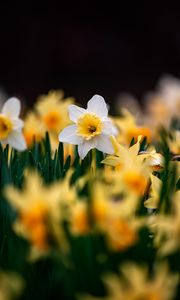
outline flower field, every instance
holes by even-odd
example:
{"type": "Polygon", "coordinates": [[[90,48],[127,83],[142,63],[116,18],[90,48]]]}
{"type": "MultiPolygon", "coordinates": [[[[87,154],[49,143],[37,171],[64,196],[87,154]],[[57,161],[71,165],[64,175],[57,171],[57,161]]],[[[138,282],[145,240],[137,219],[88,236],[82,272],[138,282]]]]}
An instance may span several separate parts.
{"type": "Polygon", "coordinates": [[[17,299],[28,300],[52,299],[77,300],[118,300],[180,300],[180,80],[170,77],[166,77],[161,79],[155,91],[148,94],[141,108],[136,100],[129,96],[123,101],[116,103],[112,115],[110,106],[102,96],[94,95],[87,103],[87,107],[81,107],[74,98],[64,98],[64,94],[60,89],[39,97],[32,108],[22,114],[20,100],[14,97],[9,99],[3,104],[0,114],[0,265],[0,299],[5,300],[17,299]]]}

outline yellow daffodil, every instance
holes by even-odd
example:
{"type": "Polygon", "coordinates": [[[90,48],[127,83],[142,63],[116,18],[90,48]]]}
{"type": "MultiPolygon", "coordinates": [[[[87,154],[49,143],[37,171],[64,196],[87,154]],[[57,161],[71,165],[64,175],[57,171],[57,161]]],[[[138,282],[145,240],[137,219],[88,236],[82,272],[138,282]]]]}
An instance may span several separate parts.
{"type": "Polygon", "coordinates": [[[138,231],[143,224],[142,220],[135,217],[135,212],[138,206],[139,201],[138,197],[131,193],[120,193],[120,188],[118,191],[117,187],[111,186],[106,186],[99,183],[96,183],[93,190],[92,197],[92,202],[91,213],[95,223],[95,229],[99,230],[105,234],[108,246],[114,251],[122,251],[132,246],[137,242],[138,238],[138,231]]]}
{"type": "Polygon", "coordinates": [[[45,134],[46,130],[41,120],[34,112],[29,112],[31,113],[28,113],[25,119],[25,122],[23,131],[26,142],[28,147],[32,146],[32,145],[34,141],[39,142],[45,137],[45,134]]]}
{"type": "Polygon", "coordinates": [[[129,165],[134,162],[136,162],[136,164],[140,164],[142,160],[143,161],[142,157],[138,156],[139,151],[140,147],[140,141],[142,137],[140,136],[135,144],[129,148],[127,148],[118,143],[118,141],[114,138],[112,136],[111,140],[114,148],[114,151],[115,155],[111,156],[112,155],[108,155],[102,162],[102,163],[115,167],[120,167],[124,168],[125,166],[129,165]]]}
{"type": "Polygon", "coordinates": [[[147,103],[146,110],[147,108],[147,124],[152,128],[153,136],[154,134],[157,139],[157,130],[161,125],[168,127],[169,125],[170,120],[172,116],[169,115],[170,112],[168,106],[163,102],[163,98],[162,97],[157,95],[153,95],[147,103]]]}
{"type": "Polygon", "coordinates": [[[134,193],[129,190],[125,190],[123,185],[121,183],[118,179],[108,184],[103,184],[99,182],[95,183],[92,193],[92,206],[93,214],[97,223],[101,224],[110,216],[115,217],[128,218],[132,218],[139,204],[139,197],[134,193]]]}
{"type": "Polygon", "coordinates": [[[115,217],[107,220],[106,227],[104,227],[104,231],[109,247],[114,251],[123,251],[131,247],[137,242],[138,238],[138,229],[139,229],[136,222],[133,221],[135,220],[128,220],[124,218],[119,218],[115,217]]]}
{"type": "Polygon", "coordinates": [[[66,218],[67,209],[72,203],[73,199],[75,199],[75,194],[74,189],[69,189],[69,177],[60,182],[48,186],[43,184],[42,180],[38,174],[34,172],[27,172],[24,185],[22,190],[15,189],[14,187],[10,186],[5,189],[5,194],[8,200],[17,211],[17,218],[14,227],[15,231],[28,240],[29,240],[33,248],[38,251],[43,253],[50,249],[51,245],[50,241],[54,240],[61,248],[66,247],[66,243],[61,225],[61,221],[66,218]]]}
{"type": "Polygon", "coordinates": [[[119,135],[117,136],[117,140],[122,144],[129,145],[132,139],[134,138],[134,141],[137,142],[138,138],[138,136],[146,137],[148,144],[151,140],[151,132],[149,128],[148,127],[138,126],[136,122],[135,118],[127,109],[123,108],[121,109],[122,115],[122,116],[114,118],[113,119],[114,122],[116,126],[119,131],[119,135]]]}
{"type": "Polygon", "coordinates": [[[86,202],[84,201],[77,201],[71,208],[71,214],[69,222],[70,222],[70,226],[71,230],[74,235],[81,235],[88,234],[88,233],[90,230],[89,217],[88,210],[88,206],[86,202]]]}
{"type": "Polygon", "coordinates": [[[160,197],[160,195],[162,187],[162,182],[158,177],[151,174],[150,179],[151,183],[149,195],[148,199],[144,202],[145,207],[152,209],[156,209],[158,206],[159,201],[160,197]]]}
{"type": "Polygon", "coordinates": [[[68,111],[68,106],[74,102],[74,99],[72,98],[63,99],[64,94],[63,91],[59,90],[52,90],[46,95],[41,95],[38,99],[35,108],[39,115],[47,131],[53,132],[57,135],[59,132],[61,130],[69,124],[68,111]]]}
{"type": "Polygon", "coordinates": [[[166,255],[175,251],[180,248],[180,241],[179,237],[180,229],[180,191],[178,190],[175,194],[173,198],[171,199],[173,202],[173,210],[171,214],[163,215],[163,214],[155,216],[153,222],[154,222],[155,236],[155,243],[157,246],[159,250],[158,250],[160,254],[166,255]]]}
{"type": "Polygon", "coordinates": [[[0,299],[3,300],[9,300],[16,299],[21,293],[24,287],[24,281],[19,275],[19,274],[12,272],[5,272],[1,271],[0,274],[0,299]]]}
{"type": "Polygon", "coordinates": [[[140,145],[141,135],[138,139],[137,143],[135,143],[132,147],[128,148],[128,149],[118,143],[115,138],[111,138],[114,149],[115,155],[111,156],[111,155],[106,157],[102,162],[103,163],[114,167],[118,169],[119,171],[119,175],[122,181],[128,190],[128,188],[129,188],[138,194],[141,195],[145,192],[149,178],[150,174],[150,169],[148,165],[144,160],[144,158],[140,155],[138,155],[140,147],[140,145]]]}
{"type": "Polygon", "coordinates": [[[155,149],[153,148],[155,147],[150,147],[146,150],[148,151],[144,151],[139,153],[142,157],[142,159],[146,160],[148,163],[151,168],[152,166],[153,171],[159,171],[163,169],[164,165],[164,158],[162,154],[161,153],[157,153],[155,149]]]}
{"type": "MultiPolygon", "coordinates": [[[[105,237],[108,247],[113,251],[123,251],[132,246],[137,242],[139,229],[145,224],[142,220],[135,217],[135,212],[139,203],[139,198],[134,194],[127,193],[123,195],[120,193],[121,189],[113,184],[110,186],[93,180],[91,184],[91,200],[89,204],[87,200],[88,199],[78,200],[71,206],[71,213],[68,220],[71,232],[74,235],[85,235],[95,231],[103,233],[105,237]]],[[[77,184],[77,185],[82,187],[84,184],[84,180],[77,184]]]]}
{"type": "MultiPolygon", "coordinates": [[[[43,140],[47,131],[47,129],[41,118],[35,113],[32,111],[28,113],[25,119],[25,123],[23,131],[24,136],[28,147],[30,147],[32,146],[34,142],[39,142],[43,140]]],[[[56,133],[51,131],[48,131],[51,147],[53,154],[58,147],[59,142],[56,133]]],[[[67,155],[68,152],[69,154],[68,148],[65,153],[65,158],[67,155]]]]}
{"type": "Polygon", "coordinates": [[[180,155],[180,130],[174,130],[176,131],[172,131],[171,134],[172,137],[170,138],[168,138],[168,145],[170,149],[171,152],[175,155],[180,155]]]}
{"type": "Polygon", "coordinates": [[[79,297],[79,299],[88,300],[98,300],[102,299],[109,300],[140,300],[138,299],[147,300],[172,300],[175,294],[177,285],[180,277],[176,274],[170,273],[168,269],[167,264],[158,264],[155,269],[154,276],[152,277],[149,276],[147,268],[145,267],[130,263],[126,263],[120,267],[121,277],[114,274],[111,274],[104,276],[104,282],[106,286],[107,290],[107,296],[102,298],[101,297],[85,296],[79,297]]]}
{"type": "Polygon", "coordinates": [[[156,130],[160,125],[165,127],[168,128],[173,117],[179,117],[180,111],[180,83],[179,79],[177,79],[171,76],[165,76],[160,79],[160,80],[158,84],[157,91],[154,93],[150,93],[147,97],[146,101],[147,117],[147,122],[152,129],[153,129],[152,132],[156,132],[156,130]]]}

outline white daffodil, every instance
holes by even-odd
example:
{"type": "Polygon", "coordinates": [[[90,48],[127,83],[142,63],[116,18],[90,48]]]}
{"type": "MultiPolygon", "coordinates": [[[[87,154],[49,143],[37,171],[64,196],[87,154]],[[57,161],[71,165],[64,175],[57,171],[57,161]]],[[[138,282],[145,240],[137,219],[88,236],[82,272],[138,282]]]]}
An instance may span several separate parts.
{"type": "Polygon", "coordinates": [[[75,105],[71,105],[68,107],[70,120],[76,123],[63,129],[59,136],[59,141],[71,144],[78,145],[78,151],[79,155],[82,160],[91,149],[95,148],[105,153],[111,154],[114,153],[114,150],[109,137],[113,135],[117,132],[111,121],[108,117],[108,110],[107,105],[103,97],[98,95],[94,95],[87,103],[87,109],[82,108],[75,105]]]}
{"type": "Polygon", "coordinates": [[[6,101],[3,106],[0,115],[0,142],[3,144],[8,144],[17,150],[22,151],[26,149],[26,145],[24,137],[22,133],[22,129],[24,124],[22,120],[20,118],[19,120],[20,108],[20,102],[17,98],[13,97],[6,101]]]}

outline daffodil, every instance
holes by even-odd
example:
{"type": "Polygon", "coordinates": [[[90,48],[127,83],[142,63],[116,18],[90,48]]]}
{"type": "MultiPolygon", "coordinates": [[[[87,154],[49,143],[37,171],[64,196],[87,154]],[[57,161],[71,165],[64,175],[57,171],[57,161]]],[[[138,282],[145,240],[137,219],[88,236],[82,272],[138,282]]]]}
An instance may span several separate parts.
{"type": "Polygon", "coordinates": [[[146,98],[146,120],[148,124],[152,130],[153,134],[157,133],[157,129],[161,126],[168,128],[170,124],[173,117],[175,117],[179,118],[180,110],[180,80],[172,76],[168,75],[166,75],[161,78],[158,83],[156,92],[149,93],[146,98]]]}
{"type": "Polygon", "coordinates": [[[180,155],[180,130],[175,130],[171,132],[171,138],[168,138],[167,142],[171,152],[175,155],[180,155]]]}
{"type": "MultiPolygon", "coordinates": [[[[70,230],[73,235],[86,235],[94,232],[99,232],[104,235],[108,247],[113,251],[124,251],[132,246],[137,242],[139,234],[138,235],[139,230],[145,223],[143,219],[135,217],[135,212],[139,204],[139,197],[127,191],[122,192],[120,183],[114,186],[114,182],[110,184],[101,183],[94,178],[87,177],[79,179],[77,186],[82,188],[86,182],[92,179],[90,187],[91,189],[91,200],[89,204],[88,199],[78,199],[71,207],[68,222],[70,226],[70,230]]],[[[103,177],[103,173],[101,177],[103,177]]]]}
{"type": "Polygon", "coordinates": [[[129,146],[130,143],[133,138],[136,143],[138,139],[138,136],[146,137],[148,144],[151,140],[151,130],[147,126],[143,126],[137,125],[136,119],[135,118],[127,109],[123,108],[121,110],[121,116],[120,116],[113,118],[113,120],[119,132],[118,136],[117,134],[117,139],[119,143],[124,144],[129,146]]]}
{"type": "Polygon", "coordinates": [[[119,143],[118,143],[117,139],[113,138],[111,138],[112,143],[114,150],[114,155],[109,155],[101,162],[103,163],[114,167],[123,168],[127,166],[133,166],[131,165],[135,163],[135,164],[140,165],[140,162],[141,164],[143,160],[141,156],[138,156],[140,147],[140,143],[142,136],[138,136],[138,141],[132,146],[128,148],[123,146],[119,143]]]}
{"type": "Polygon", "coordinates": [[[88,207],[87,202],[83,201],[77,201],[71,208],[71,213],[69,223],[70,221],[70,226],[71,230],[74,235],[84,235],[89,233],[90,229],[89,218],[88,207]]]}
{"type": "Polygon", "coordinates": [[[24,288],[25,284],[24,280],[20,277],[18,273],[12,272],[8,272],[0,271],[0,299],[3,300],[10,300],[19,298],[19,297],[21,293],[24,288]]]}
{"type": "Polygon", "coordinates": [[[4,144],[8,144],[12,147],[20,151],[22,151],[26,149],[26,143],[24,137],[22,133],[22,129],[24,125],[23,121],[19,118],[20,110],[20,101],[16,98],[13,97],[6,101],[3,106],[0,115],[0,141],[4,146],[4,144]]]}
{"type": "Polygon", "coordinates": [[[155,148],[151,146],[145,151],[139,152],[140,148],[140,142],[142,138],[141,134],[140,136],[138,136],[137,142],[132,146],[128,148],[118,143],[117,139],[113,138],[111,138],[114,149],[114,151],[115,155],[111,156],[108,156],[101,162],[110,165],[117,168],[118,169],[123,167],[135,165],[139,166],[145,164],[151,168],[153,169],[150,171],[156,171],[161,170],[164,166],[164,158],[162,154],[156,152],[155,148]]]}
{"type": "Polygon", "coordinates": [[[145,224],[143,219],[135,217],[135,212],[138,206],[139,202],[139,197],[129,191],[121,190],[121,185],[119,181],[119,190],[117,186],[113,181],[113,185],[108,185],[97,183],[93,186],[92,193],[92,197],[91,218],[93,218],[95,223],[94,225],[96,230],[102,232],[105,236],[106,241],[109,248],[114,251],[123,251],[133,246],[137,242],[139,229],[145,224]]]}
{"type": "Polygon", "coordinates": [[[115,155],[110,155],[105,158],[102,162],[102,163],[115,167],[118,171],[119,169],[119,177],[124,184],[124,185],[127,189],[129,188],[136,193],[140,195],[141,195],[145,192],[151,171],[149,166],[148,164],[141,155],[138,155],[139,153],[141,136],[139,136],[137,141],[134,145],[127,149],[127,148],[119,144],[115,138],[111,138],[114,149],[114,151],[115,155]]]}
{"type": "Polygon", "coordinates": [[[78,150],[79,156],[83,159],[91,149],[95,148],[105,153],[112,154],[114,151],[112,144],[110,140],[110,136],[114,134],[116,130],[111,121],[108,117],[108,110],[107,105],[103,97],[98,95],[94,95],[88,102],[87,109],[82,108],[75,105],[69,105],[69,114],[71,121],[75,123],[67,127],[61,132],[58,139],[62,142],[78,145],[78,150]]]}
{"type": "Polygon", "coordinates": [[[166,263],[158,264],[156,265],[155,270],[153,276],[150,277],[147,267],[143,266],[139,266],[135,264],[131,263],[127,263],[120,266],[121,277],[114,274],[107,274],[103,279],[107,289],[107,297],[95,297],[88,295],[84,295],[78,299],[89,300],[98,300],[102,299],[109,300],[146,300],[170,300],[174,299],[174,297],[179,279],[178,274],[174,274],[170,272],[166,263]]]}
{"type": "Polygon", "coordinates": [[[58,140],[57,136],[60,130],[61,130],[66,126],[69,124],[68,111],[68,106],[74,102],[74,99],[70,97],[66,99],[63,99],[64,94],[62,90],[50,90],[48,94],[46,95],[41,95],[38,99],[36,105],[35,103],[35,108],[37,112],[47,131],[51,132],[55,134],[57,139],[58,140]]]}
{"type": "Polygon", "coordinates": [[[26,142],[28,147],[32,146],[32,145],[34,141],[39,142],[45,137],[45,134],[46,130],[40,118],[33,112],[29,112],[26,117],[25,120],[23,132],[26,142]]]}
{"type": "Polygon", "coordinates": [[[177,190],[171,200],[173,205],[173,211],[169,214],[164,214],[156,215],[156,216],[153,221],[154,221],[155,235],[155,243],[158,248],[158,250],[159,254],[166,255],[174,252],[178,249],[180,249],[180,241],[179,237],[180,229],[180,190],[177,190]]]}
{"type": "Polygon", "coordinates": [[[156,176],[155,175],[151,174],[150,179],[151,179],[151,183],[149,195],[148,199],[144,202],[145,207],[146,207],[150,209],[156,209],[158,207],[159,199],[160,199],[160,195],[162,187],[162,181],[156,176]]]}
{"type": "Polygon", "coordinates": [[[154,147],[150,146],[147,150],[148,151],[143,151],[139,153],[141,155],[142,159],[146,160],[151,168],[154,170],[152,171],[159,171],[163,169],[164,165],[164,158],[162,154],[161,153],[157,153],[154,147]]]}
{"type": "Polygon", "coordinates": [[[115,217],[120,218],[132,219],[136,211],[139,204],[139,197],[134,193],[129,190],[125,190],[124,187],[118,179],[119,176],[117,176],[117,180],[114,181],[110,184],[106,184],[97,182],[93,185],[92,194],[92,212],[97,224],[100,226],[105,222],[106,222],[107,218],[115,217]]]}
{"type": "Polygon", "coordinates": [[[74,188],[69,189],[69,177],[60,182],[47,186],[43,183],[41,178],[38,173],[27,171],[25,175],[25,182],[21,191],[9,185],[5,190],[5,194],[7,199],[17,212],[17,218],[14,224],[14,231],[29,241],[31,245],[31,255],[33,256],[40,253],[46,253],[52,246],[51,242],[62,249],[67,247],[66,239],[64,237],[64,233],[61,224],[63,218],[65,219],[68,208],[72,203],[75,196],[74,188]]]}

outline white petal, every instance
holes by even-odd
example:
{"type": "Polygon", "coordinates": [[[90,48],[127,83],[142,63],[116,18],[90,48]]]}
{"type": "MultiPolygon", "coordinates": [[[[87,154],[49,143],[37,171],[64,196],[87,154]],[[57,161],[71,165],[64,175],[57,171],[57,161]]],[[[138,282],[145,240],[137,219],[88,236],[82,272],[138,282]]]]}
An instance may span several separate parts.
{"type": "Polygon", "coordinates": [[[70,125],[68,126],[62,130],[60,134],[59,135],[59,141],[62,142],[68,143],[71,144],[77,145],[83,142],[83,139],[76,134],[77,126],[75,125],[70,125]]]}
{"type": "Polygon", "coordinates": [[[97,114],[100,117],[107,117],[108,113],[108,110],[107,105],[103,97],[99,95],[94,95],[88,102],[87,107],[87,111],[90,112],[97,114]]]}
{"type": "Polygon", "coordinates": [[[102,134],[100,136],[99,135],[97,139],[97,143],[96,147],[98,150],[108,154],[113,154],[114,152],[113,146],[110,140],[110,137],[106,135],[102,134]]]}
{"type": "Polygon", "coordinates": [[[14,118],[18,118],[18,117],[20,113],[20,105],[21,107],[20,103],[19,99],[18,99],[14,97],[11,98],[5,102],[2,108],[2,114],[4,114],[14,118]]]}
{"type": "Polygon", "coordinates": [[[112,125],[112,135],[117,136],[119,132],[116,126],[114,125],[112,125]]]}
{"type": "Polygon", "coordinates": [[[76,122],[81,115],[87,112],[85,109],[72,104],[71,106],[70,104],[68,108],[70,120],[74,122],[76,122]]]}
{"type": "Polygon", "coordinates": [[[13,125],[13,129],[16,130],[21,130],[23,127],[24,126],[24,122],[20,119],[13,119],[12,121],[13,125]]]}
{"type": "Polygon", "coordinates": [[[103,124],[103,128],[102,133],[105,134],[110,135],[114,135],[114,127],[111,121],[112,120],[106,120],[108,121],[104,121],[103,124]]]}
{"type": "Polygon", "coordinates": [[[81,159],[85,159],[84,158],[91,149],[95,148],[94,145],[93,140],[89,141],[86,141],[82,144],[78,145],[78,153],[81,159]]]}
{"type": "Polygon", "coordinates": [[[6,140],[7,145],[8,144],[17,150],[22,151],[26,149],[27,147],[24,137],[22,133],[17,131],[13,131],[8,137],[6,140]]]}

